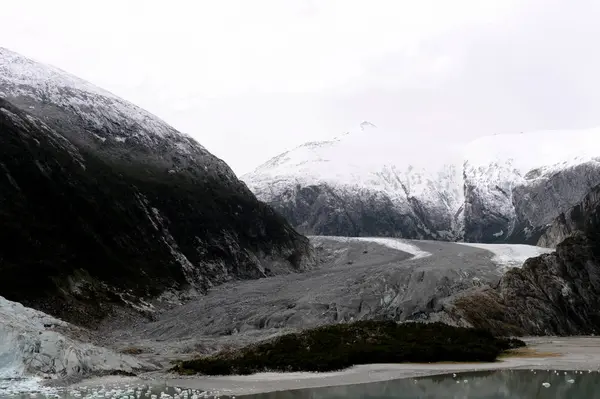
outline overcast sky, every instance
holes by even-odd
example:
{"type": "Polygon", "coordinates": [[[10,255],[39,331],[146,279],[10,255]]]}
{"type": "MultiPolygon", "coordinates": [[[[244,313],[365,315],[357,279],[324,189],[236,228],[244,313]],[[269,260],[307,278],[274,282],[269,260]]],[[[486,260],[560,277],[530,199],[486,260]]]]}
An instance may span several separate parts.
{"type": "Polygon", "coordinates": [[[153,112],[177,128],[194,136],[207,148],[230,164],[238,174],[244,174],[274,155],[309,140],[328,139],[367,120],[408,140],[426,137],[449,140],[465,140],[483,135],[543,129],[583,128],[600,125],[600,2],[591,0],[159,0],[22,0],[1,2],[0,46],[54,65],[105,88],[153,112]]]}

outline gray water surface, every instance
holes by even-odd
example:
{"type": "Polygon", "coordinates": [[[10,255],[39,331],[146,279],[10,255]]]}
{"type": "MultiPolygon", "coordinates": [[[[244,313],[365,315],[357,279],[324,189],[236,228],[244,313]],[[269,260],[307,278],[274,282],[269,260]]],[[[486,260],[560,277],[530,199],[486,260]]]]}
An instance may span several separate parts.
{"type": "Polygon", "coordinates": [[[463,373],[413,379],[406,379],[355,385],[308,389],[243,396],[244,399],[335,399],[339,398],[352,399],[384,399],[399,398],[403,399],[424,398],[450,398],[497,399],[501,398],[524,399],[581,399],[600,398],[600,373],[594,372],[554,371],[507,370],[471,373],[463,373]],[[550,383],[550,387],[545,387],[543,383],[550,383]]]}
{"type": "MultiPolygon", "coordinates": [[[[503,370],[454,374],[353,385],[294,390],[242,396],[238,395],[239,399],[382,399],[450,398],[497,399],[503,398],[522,399],[600,399],[600,373],[596,371],[520,370],[503,370]]],[[[42,399],[46,398],[65,399],[195,399],[212,398],[233,399],[224,392],[204,392],[200,390],[186,390],[153,383],[141,385],[106,386],[74,389],[64,388],[50,394],[42,392],[7,395],[0,392],[0,399],[42,399]]]]}

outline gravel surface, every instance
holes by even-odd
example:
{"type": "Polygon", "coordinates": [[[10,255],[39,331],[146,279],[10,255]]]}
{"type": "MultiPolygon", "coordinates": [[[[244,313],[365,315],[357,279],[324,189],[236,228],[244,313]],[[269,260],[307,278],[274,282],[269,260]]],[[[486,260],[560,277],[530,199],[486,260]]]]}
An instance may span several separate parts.
{"type": "Polygon", "coordinates": [[[142,357],[168,365],[170,360],[241,346],[279,334],[320,325],[354,320],[390,317],[400,320],[440,320],[460,325],[461,320],[449,320],[445,310],[454,295],[469,288],[487,284],[493,285],[499,281],[503,269],[491,259],[495,256],[488,250],[445,242],[399,240],[401,244],[415,246],[430,256],[417,256],[398,250],[407,245],[385,245],[386,241],[313,237],[312,242],[317,247],[321,265],[318,269],[304,273],[290,274],[257,280],[230,283],[216,287],[206,295],[162,312],[151,322],[130,319],[106,325],[103,332],[107,344],[122,349],[140,349],[142,357]]]}

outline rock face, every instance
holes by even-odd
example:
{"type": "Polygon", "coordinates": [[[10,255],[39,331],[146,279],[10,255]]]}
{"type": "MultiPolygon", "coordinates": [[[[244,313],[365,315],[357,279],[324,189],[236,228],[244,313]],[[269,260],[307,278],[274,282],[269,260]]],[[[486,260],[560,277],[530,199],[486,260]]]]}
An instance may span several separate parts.
{"type": "Polygon", "coordinates": [[[537,245],[552,248],[572,234],[582,231],[590,235],[594,235],[600,233],[600,186],[597,186],[586,195],[582,202],[561,215],[554,221],[540,238],[537,245]]]}
{"type": "Polygon", "coordinates": [[[600,139],[600,129],[571,132],[535,132],[526,134],[485,137],[466,144],[448,144],[435,148],[430,144],[403,140],[392,134],[364,127],[359,131],[347,134],[332,141],[306,144],[272,159],[249,174],[242,177],[257,197],[270,204],[294,226],[306,234],[361,236],[390,236],[421,239],[460,240],[471,242],[535,244],[550,223],[561,213],[578,203],[592,188],[600,183],[600,164],[596,144],[600,139]]]}
{"type": "Polygon", "coordinates": [[[523,174],[514,168],[512,160],[503,165],[495,163],[485,170],[469,168],[466,163],[465,196],[465,240],[472,242],[500,242],[535,244],[554,219],[581,201],[587,193],[600,183],[600,163],[598,159],[580,160],[574,159],[572,163],[532,169],[523,174]]]}
{"type": "Polygon", "coordinates": [[[556,247],[556,252],[528,259],[521,269],[511,269],[502,278],[496,288],[488,288],[467,293],[455,301],[458,315],[473,325],[500,332],[535,335],[554,335],[597,334],[600,330],[600,219],[598,215],[600,208],[600,186],[589,193],[581,203],[556,219],[539,241],[548,246],[554,246],[557,241],[562,240],[556,247]]]}
{"type": "Polygon", "coordinates": [[[529,259],[521,269],[511,269],[504,275],[497,289],[490,288],[474,293],[467,294],[456,301],[458,313],[473,326],[486,328],[499,333],[531,335],[563,335],[596,334],[600,331],[600,242],[577,232],[557,246],[556,252],[529,259]]]}
{"type": "Polygon", "coordinates": [[[246,279],[304,270],[311,267],[314,257],[309,242],[268,206],[258,201],[243,183],[239,181],[225,163],[212,155],[190,137],[180,133],[145,111],[64,72],[32,61],[0,48],[0,225],[0,240],[6,244],[0,253],[0,295],[70,321],[85,323],[101,319],[111,308],[111,303],[140,305],[140,298],[155,297],[168,290],[201,289],[235,278],[246,279]]]}
{"type": "Polygon", "coordinates": [[[456,222],[445,210],[429,208],[415,197],[405,204],[400,204],[384,192],[367,190],[355,190],[351,188],[336,188],[323,183],[318,185],[300,186],[292,187],[270,199],[269,204],[289,221],[299,232],[310,235],[317,234],[323,235],[407,237],[447,240],[454,239],[453,226],[456,222]]]}

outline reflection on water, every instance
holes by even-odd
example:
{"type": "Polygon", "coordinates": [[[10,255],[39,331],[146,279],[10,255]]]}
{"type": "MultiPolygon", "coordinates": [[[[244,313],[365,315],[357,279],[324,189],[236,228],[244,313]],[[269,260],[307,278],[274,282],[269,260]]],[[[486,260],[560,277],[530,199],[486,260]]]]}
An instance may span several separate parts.
{"type": "Polygon", "coordinates": [[[542,371],[507,370],[502,371],[467,373],[431,377],[390,381],[356,385],[309,389],[244,396],[243,399],[335,399],[339,398],[352,399],[375,399],[454,398],[497,399],[501,398],[524,399],[581,399],[600,398],[600,374],[596,372],[570,372],[542,371]],[[547,388],[544,383],[550,384],[547,388]]]}
{"type": "MultiPolygon", "coordinates": [[[[600,398],[600,373],[593,371],[555,371],[505,370],[499,371],[468,373],[389,381],[355,385],[285,391],[239,397],[246,399],[371,399],[459,398],[490,399],[508,398],[517,399],[583,399],[600,398]]],[[[13,395],[0,394],[0,399],[42,399],[49,398],[72,399],[197,399],[217,397],[232,398],[223,392],[204,392],[200,390],[189,390],[170,387],[163,385],[125,385],[119,386],[105,386],[89,388],[68,388],[49,393],[24,393],[13,395]]]]}

